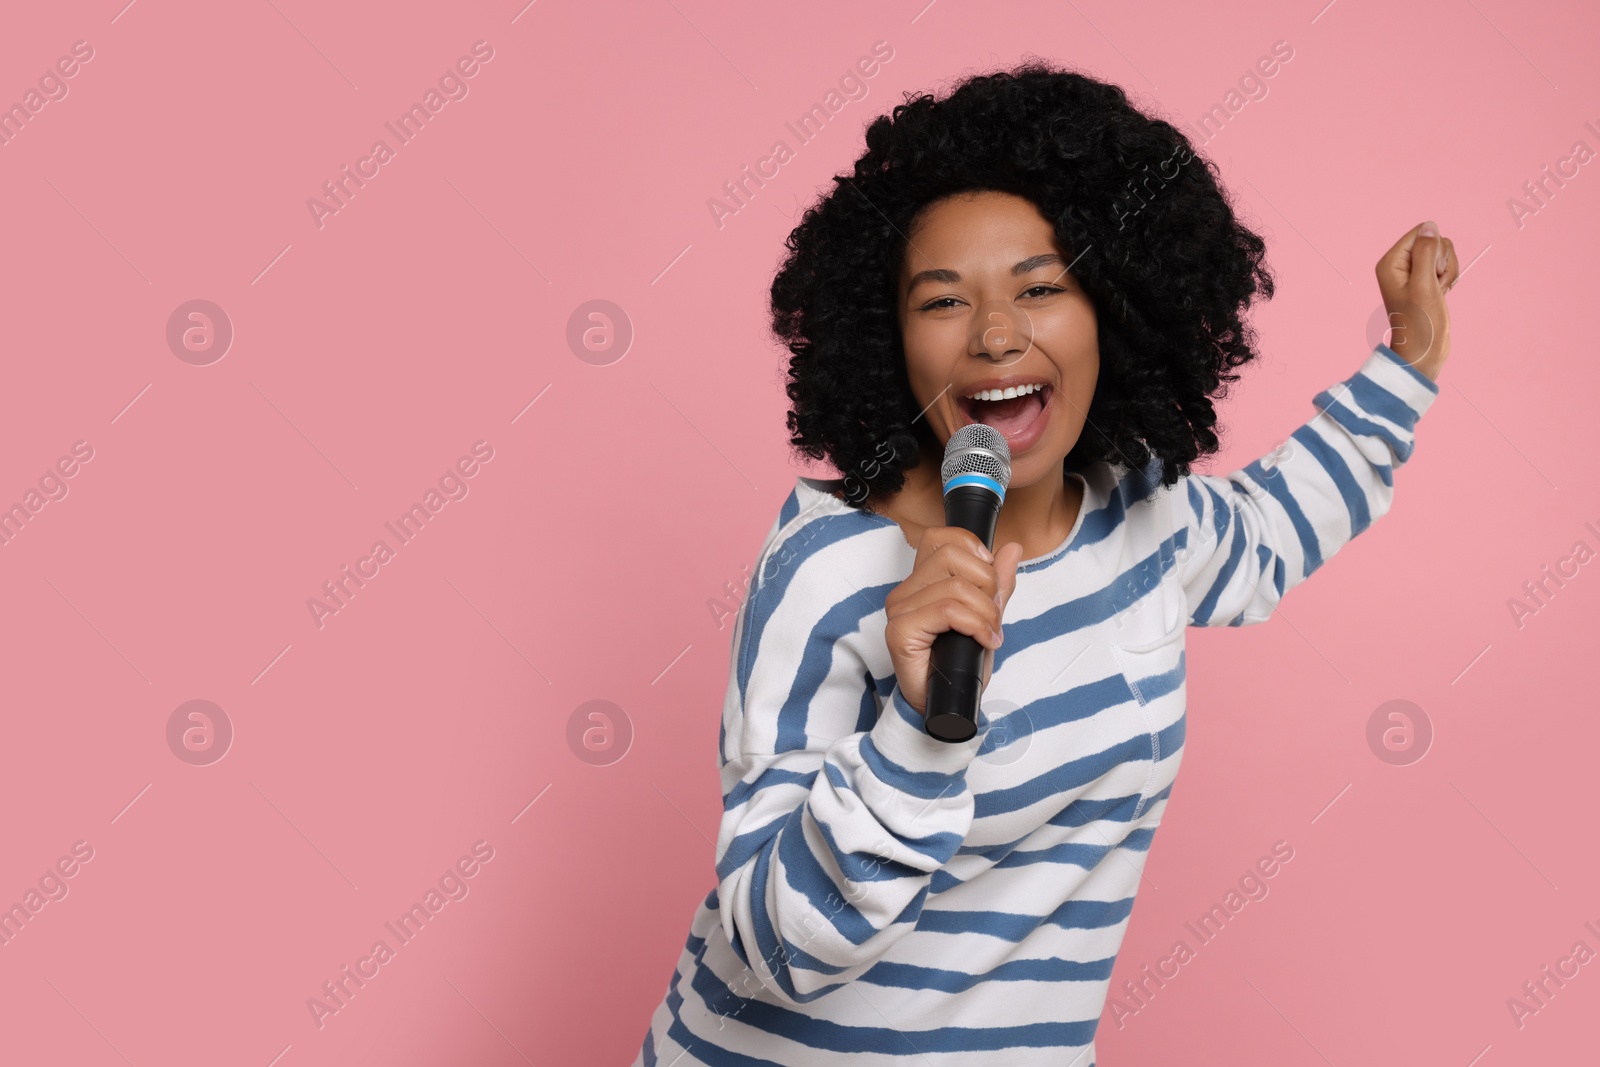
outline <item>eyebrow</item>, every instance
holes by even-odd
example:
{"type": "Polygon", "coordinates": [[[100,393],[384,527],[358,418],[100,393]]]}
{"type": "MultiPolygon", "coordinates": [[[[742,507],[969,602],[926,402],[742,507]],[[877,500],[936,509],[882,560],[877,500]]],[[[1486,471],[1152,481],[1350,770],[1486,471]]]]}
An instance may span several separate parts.
{"type": "MultiPolygon", "coordinates": [[[[907,290],[907,294],[924,282],[959,283],[962,279],[958,272],[948,269],[930,269],[919,272],[911,277],[907,290]]],[[[1011,273],[1015,276],[1023,275],[1050,263],[1061,264],[1065,269],[1066,265],[1062,257],[1054,253],[1044,253],[1024,259],[1013,266],[1011,273]]]]}

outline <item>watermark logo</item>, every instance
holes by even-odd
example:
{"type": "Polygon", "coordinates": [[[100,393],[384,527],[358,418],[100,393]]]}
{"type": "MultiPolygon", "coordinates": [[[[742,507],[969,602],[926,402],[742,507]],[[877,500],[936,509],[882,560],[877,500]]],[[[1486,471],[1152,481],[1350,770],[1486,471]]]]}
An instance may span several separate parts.
{"type": "Polygon", "coordinates": [[[1033,736],[1033,722],[1025,709],[1007,700],[996,699],[981,701],[982,709],[990,724],[977,759],[992,766],[1001,767],[1016,764],[1028,753],[1033,736]]]}
{"type": "Polygon", "coordinates": [[[593,766],[608,766],[621,760],[631,748],[633,729],[631,721],[625,710],[613,702],[602,699],[594,699],[577,706],[568,718],[566,733],[569,749],[582,761],[593,766]]]}
{"type": "Polygon", "coordinates": [[[566,324],[566,338],[569,349],[581,360],[594,366],[607,366],[617,362],[629,352],[634,335],[633,325],[629,316],[620,306],[608,300],[595,299],[583,303],[573,310],[566,324]]]}
{"type": "Polygon", "coordinates": [[[1420,361],[1431,349],[1438,333],[1431,315],[1424,309],[1408,301],[1402,301],[1392,310],[1381,302],[1370,314],[1366,328],[1366,338],[1369,349],[1374,349],[1381,342],[1412,365],[1420,361]]]}
{"type": "Polygon", "coordinates": [[[1382,761],[1394,766],[1406,766],[1417,762],[1423,758],[1431,746],[1434,734],[1431,719],[1421,707],[1411,701],[1395,699],[1375,707],[1367,722],[1366,732],[1369,749],[1382,761]]]}
{"type": "Polygon", "coordinates": [[[234,731],[231,719],[221,707],[209,700],[195,699],[179,705],[169,717],[166,729],[167,746],[179,760],[194,766],[206,766],[221,760],[231,747],[234,731]]]}
{"type": "Polygon", "coordinates": [[[220,306],[209,300],[195,299],[178,306],[169,317],[166,328],[166,337],[169,349],[182,361],[195,366],[207,366],[222,359],[230,349],[234,334],[231,319],[220,306]]]}

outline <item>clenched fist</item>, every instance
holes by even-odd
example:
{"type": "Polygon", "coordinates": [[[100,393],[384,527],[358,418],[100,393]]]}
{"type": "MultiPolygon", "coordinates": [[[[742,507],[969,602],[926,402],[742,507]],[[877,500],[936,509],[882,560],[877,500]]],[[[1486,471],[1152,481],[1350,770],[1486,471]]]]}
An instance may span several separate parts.
{"type": "Polygon", "coordinates": [[[1419,224],[1399,239],[1376,265],[1375,272],[1393,334],[1388,347],[1431,380],[1435,380],[1450,348],[1449,317],[1445,294],[1461,274],[1452,241],[1441,236],[1436,225],[1430,221],[1419,224]]]}
{"type": "Polygon", "coordinates": [[[911,574],[886,597],[887,624],[885,637],[902,697],[925,716],[931,645],[936,636],[951,629],[970,635],[983,646],[982,683],[986,688],[992,670],[993,652],[1002,643],[1000,629],[1004,608],[1015,588],[1017,566],[1024,550],[1018,542],[1008,542],[993,559],[977,535],[958,527],[929,527],[922,534],[911,574]]]}

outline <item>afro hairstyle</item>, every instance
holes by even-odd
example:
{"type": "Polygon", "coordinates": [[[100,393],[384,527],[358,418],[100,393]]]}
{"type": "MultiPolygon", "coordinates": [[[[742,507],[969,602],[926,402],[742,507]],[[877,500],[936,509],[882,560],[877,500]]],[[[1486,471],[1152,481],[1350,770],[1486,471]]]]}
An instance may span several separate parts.
{"type": "Polygon", "coordinates": [[[1076,277],[1096,309],[1100,372],[1084,430],[1063,461],[1067,472],[1101,461],[1141,473],[1160,460],[1160,484],[1171,486],[1200,456],[1218,451],[1214,403],[1239,376],[1229,372],[1257,357],[1254,332],[1242,316],[1254,298],[1274,295],[1263,239],[1239,222],[1217,180],[1217,171],[1172,124],[1137,111],[1121,88],[1033,57],[1015,68],[968,77],[944,98],[911,94],[865,130],[866,151],[789,233],[770,291],[772,332],[789,350],[786,387],[791,450],[831,464],[844,478],[846,499],[857,506],[898,493],[926,445],[939,446],[910,389],[896,309],[898,280],[913,223],[926,205],[954,194],[983,190],[1010,193],[1030,200],[1050,223],[1076,277]]]}

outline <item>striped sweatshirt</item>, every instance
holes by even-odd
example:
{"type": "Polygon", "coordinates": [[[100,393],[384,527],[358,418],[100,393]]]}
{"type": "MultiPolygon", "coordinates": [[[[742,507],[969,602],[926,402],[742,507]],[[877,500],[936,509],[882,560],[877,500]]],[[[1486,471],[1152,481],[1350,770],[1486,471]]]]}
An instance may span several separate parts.
{"type": "Polygon", "coordinates": [[[695,908],[689,934],[633,1067],[800,1065],[1095,1067],[1094,1038],[1149,848],[1181,761],[1185,736],[1185,626],[1242,626],[1265,621],[1285,594],[1391,507],[1394,471],[1412,455],[1415,424],[1440,390],[1383,344],[1348,379],[1314,396],[1315,415],[1269,454],[1224,477],[1194,473],[1162,488],[1158,459],[1139,473],[1101,462],[1077,474],[1085,493],[1073,530],[1055,551],[1020,564],[973,739],[951,744],[924,734],[921,715],[901,696],[885,640],[887,595],[911,573],[916,553],[894,520],[853,507],[830,492],[839,482],[799,477],[762,545],[748,594],[736,617],[719,747],[723,809],[716,848],[716,885],[695,908]]]}

